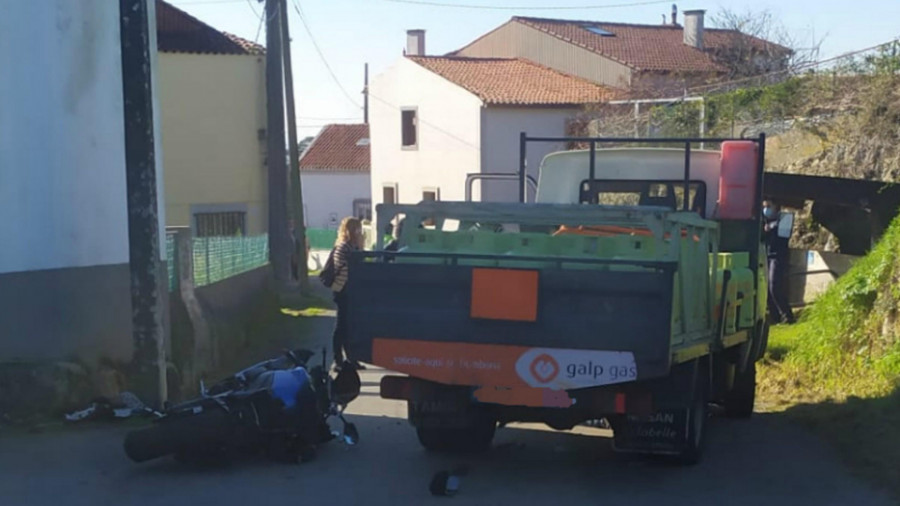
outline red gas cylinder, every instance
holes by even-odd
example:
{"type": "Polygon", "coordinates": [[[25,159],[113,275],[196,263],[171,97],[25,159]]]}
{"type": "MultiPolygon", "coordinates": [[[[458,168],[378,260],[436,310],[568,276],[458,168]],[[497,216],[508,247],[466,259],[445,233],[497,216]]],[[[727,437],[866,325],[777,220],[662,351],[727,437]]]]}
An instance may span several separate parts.
{"type": "Polygon", "coordinates": [[[752,141],[724,141],[721,148],[721,163],[717,213],[716,217],[720,219],[750,219],[754,218],[756,190],[756,179],[759,150],[757,143],[752,141]]]}

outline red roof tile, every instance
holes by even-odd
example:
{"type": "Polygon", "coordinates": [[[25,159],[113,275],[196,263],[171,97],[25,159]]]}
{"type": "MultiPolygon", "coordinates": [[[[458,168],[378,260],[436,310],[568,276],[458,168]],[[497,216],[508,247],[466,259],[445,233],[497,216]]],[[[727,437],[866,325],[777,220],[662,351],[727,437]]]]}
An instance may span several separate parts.
{"type": "Polygon", "coordinates": [[[249,55],[257,55],[264,54],[265,50],[263,46],[228,33],[222,32],[206,24],[183,11],[162,0],[156,0],[157,38],[157,46],[159,51],[173,53],[224,54],[249,55]]]}
{"type": "Polygon", "coordinates": [[[482,99],[486,104],[534,106],[577,105],[602,102],[612,97],[614,90],[571,75],[565,74],[523,59],[409,56],[409,59],[429,70],[462,87],[482,99]]]}
{"type": "Polygon", "coordinates": [[[324,127],[303,154],[299,162],[301,172],[322,171],[320,172],[370,172],[370,162],[369,126],[365,124],[354,124],[348,125],[332,124],[324,127]]]}
{"type": "Polygon", "coordinates": [[[715,62],[710,52],[733,45],[737,36],[748,43],[761,49],[774,48],[789,52],[787,48],[732,30],[705,28],[704,33],[704,45],[708,52],[683,44],[683,27],[678,25],[646,25],[521,17],[513,17],[512,21],[524,24],[639,70],[662,71],[723,72],[727,69],[715,62]],[[602,35],[588,30],[588,28],[597,28],[608,32],[613,35],[602,35]]]}

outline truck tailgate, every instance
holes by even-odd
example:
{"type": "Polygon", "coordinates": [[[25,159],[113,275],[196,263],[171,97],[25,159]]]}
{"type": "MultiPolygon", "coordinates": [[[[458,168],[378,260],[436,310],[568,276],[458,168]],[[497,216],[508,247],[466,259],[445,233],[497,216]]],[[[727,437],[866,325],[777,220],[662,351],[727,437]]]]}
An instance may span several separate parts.
{"type": "MultiPolygon", "coordinates": [[[[348,352],[353,358],[442,383],[500,387],[535,386],[570,389],[653,378],[667,374],[669,367],[674,266],[660,262],[655,267],[627,270],[541,268],[537,269],[503,269],[461,265],[370,262],[361,254],[355,254],[351,263],[348,290],[348,352]],[[485,294],[473,293],[473,280],[486,270],[533,273],[535,296],[533,311],[503,312],[485,317],[472,302],[485,294]]],[[[519,286],[491,287],[489,297],[499,300],[505,297],[529,305],[530,297],[523,297],[519,286]]]]}

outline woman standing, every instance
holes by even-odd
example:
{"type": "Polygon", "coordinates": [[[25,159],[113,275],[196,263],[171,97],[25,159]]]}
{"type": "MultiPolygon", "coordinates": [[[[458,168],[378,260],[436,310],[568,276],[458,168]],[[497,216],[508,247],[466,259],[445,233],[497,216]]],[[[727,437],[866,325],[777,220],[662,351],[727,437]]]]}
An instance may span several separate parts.
{"type": "Polygon", "coordinates": [[[336,323],[333,335],[333,354],[335,366],[339,368],[344,361],[344,356],[346,337],[346,323],[347,301],[346,288],[349,280],[348,273],[350,254],[361,249],[364,244],[361,221],[354,217],[347,217],[342,220],[333,252],[334,280],[331,287],[337,308],[336,323]]]}

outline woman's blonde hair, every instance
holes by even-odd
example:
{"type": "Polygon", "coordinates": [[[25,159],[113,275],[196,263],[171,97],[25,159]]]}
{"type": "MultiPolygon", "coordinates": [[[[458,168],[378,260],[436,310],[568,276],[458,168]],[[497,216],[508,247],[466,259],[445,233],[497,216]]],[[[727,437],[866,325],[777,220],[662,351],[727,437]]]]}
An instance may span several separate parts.
{"type": "Polygon", "coordinates": [[[344,242],[352,242],[356,233],[362,233],[362,228],[361,219],[354,217],[345,217],[342,221],[339,228],[335,245],[339,245],[344,242]]]}

